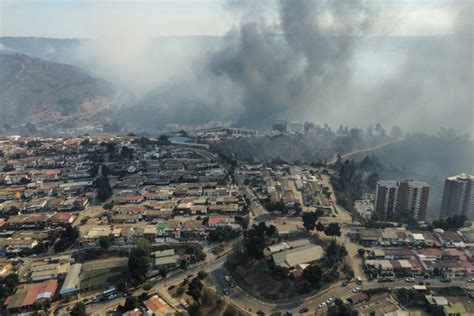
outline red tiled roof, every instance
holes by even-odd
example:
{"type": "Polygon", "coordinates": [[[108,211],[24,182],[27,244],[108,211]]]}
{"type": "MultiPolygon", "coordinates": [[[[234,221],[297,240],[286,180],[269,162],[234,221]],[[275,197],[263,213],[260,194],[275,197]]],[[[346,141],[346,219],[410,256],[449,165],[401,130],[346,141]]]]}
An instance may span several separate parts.
{"type": "Polygon", "coordinates": [[[418,249],[416,250],[418,254],[423,254],[421,255],[429,256],[438,257],[442,255],[442,253],[440,249],[432,248],[421,248],[423,249],[418,249]]]}
{"type": "Polygon", "coordinates": [[[398,269],[402,268],[402,267],[399,261],[397,260],[390,260],[390,262],[391,264],[394,269],[398,269]]]}
{"type": "Polygon", "coordinates": [[[56,291],[58,283],[59,282],[55,279],[51,279],[46,281],[38,283],[31,284],[28,289],[28,291],[23,301],[23,306],[28,306],[33,304],[42,294],[51,293],[51,297],[53,296],[56,291]]]}
{"type": "Polygon", "coordinates": [[[144,302],[147,308],[153,312],[155,312],[160,309],[167,305],[166,304],[161,298],[160,298],[156,295],[144,302]]]}
{"type": "Polygon", "coordinates": [[[417,269],[421,268],[422,267],[419,261],[414,259],[413,259],[409,260],[409,261],[412,266],[412,268],[417,269]]]}
{"type": "Polygon", "coordinates": [[[215,225],[219,223],[221,219],[221,217],[216,216],[212,216],[208,218],[208,225],[215,225]]]}

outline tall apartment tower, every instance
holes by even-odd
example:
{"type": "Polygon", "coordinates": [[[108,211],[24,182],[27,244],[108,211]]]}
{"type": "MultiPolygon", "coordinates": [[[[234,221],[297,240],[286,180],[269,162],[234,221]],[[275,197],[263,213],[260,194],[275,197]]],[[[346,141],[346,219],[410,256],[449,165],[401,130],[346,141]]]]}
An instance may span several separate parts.
{"type": "Polygon", "coordinates": [[[430,186],[425,182],[411,180],[395,181],[390,180],[388,181],[380,181],[377,183],[375,200],[375,211],[379,214],[383,215],[383,218],[387,220],[399,220],[401,216],[411,216],[419,221],[424,221],[426,217],[426,213],[430,186]]]}
{"type": "Polygon", "coordinates": [[[463,173],[461,174],[447,178],[445,181],[443,196],[440,213],[440,217],[443,218],[458,215],[465,215],[468,219],[473,220],[474,218],[474,176],[463,173]]]}

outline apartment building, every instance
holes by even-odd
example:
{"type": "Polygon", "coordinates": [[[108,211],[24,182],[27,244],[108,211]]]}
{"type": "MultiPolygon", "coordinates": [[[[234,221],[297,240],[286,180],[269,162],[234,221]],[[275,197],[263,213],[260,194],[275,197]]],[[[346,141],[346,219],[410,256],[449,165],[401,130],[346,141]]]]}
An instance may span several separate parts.
{"type": "Polygon", "coordinates": [[[377,213],[382,215],[384,219],[391,220],[396,220],[402,216],[410,216],[419,221],[425,220],[430,186],[425,182],[411,180],[395,181],[391,180],[379,181],[376,188],[375,209],[377,213]]]}
{"type": "Polygon", "coordinates": [[[447,178],[445,181],[443,196],[440,213],[440,217],[444,218],[456,215],[464,215],[469,219],[474,219],[474,188],[473,184],[474,180],[474,176],[463,173],[461,174],[447,178]]]}

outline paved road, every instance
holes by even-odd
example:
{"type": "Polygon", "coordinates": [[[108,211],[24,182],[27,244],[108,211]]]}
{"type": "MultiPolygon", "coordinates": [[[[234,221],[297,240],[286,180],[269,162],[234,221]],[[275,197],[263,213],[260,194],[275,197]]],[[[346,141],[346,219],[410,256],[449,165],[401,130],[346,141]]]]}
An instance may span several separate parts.
{"type": "MultiPolygon", "coordinates": [[[[341,159],[343,160],[351,157],[352,156],[362,153],[367,152],[373,151],[398,142],[400,142],[404,139],[399,139],[394,141],[386,143],[371,147],[357,150],[341,155],[341,159]]],[[[331,160],[327,162],[327,165],[331,165],[336,163],[337,161],[337,154],[335,154],[331,160]]]]}
{"type": "MultiPolygon", "coordinates": [[[[237,286],[230,288],[228,283],[224,277],[227,273],[222,267],[213,272],[208,280],[211,284],[215,285],[221,294],[225,290],[229,290],[230,294],[223,297],[235,305],[241,310],[253,314],[260,310],[268,314],[279,311],[284,312],[289,311],[296,315],[304,308],[308,309],[308,315],[318,311],[322,311],[325,309],[319,309],[318,305],[327,301],[330,297],[335,298],[340,298],[345,300],[355,294],[351,291],[357,286],[353,281],[346,286],[342,286],[342,282],[335,283],[328,288],[323,289],[308,297],[301,297],[289,300],[282,300],[274,303],[261,301],[251,296],[237,286]]],[[[396,288],[409,288],[413,286],[413,283],[408,283],[403,280],[398,280],[395,282],[390,282],[380,283],[376,281],[365,282],[360,287],[364,290],[379,288],[395,289],[396,288]]],[[[448,283],[443,283],[437,279],[428,280],[422,279],[430,282],[430,287],[445,287],[448,283]]],[[[448,286],[455,286],[466,287],[466,281],[461,280],[457,281],[452,281],[448,286]]]]}

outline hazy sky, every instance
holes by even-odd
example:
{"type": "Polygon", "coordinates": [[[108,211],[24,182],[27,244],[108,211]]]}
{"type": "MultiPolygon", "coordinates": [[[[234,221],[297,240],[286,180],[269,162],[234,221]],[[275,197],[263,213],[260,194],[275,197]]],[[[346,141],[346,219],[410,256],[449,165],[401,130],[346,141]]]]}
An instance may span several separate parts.
{"type": "MultiPolygon", "coordinates": [[[[142,36],[207,35],[221,35],[227,32],[237,21],[235,10],[225,10],[226,6],[239,4],[238,0],[133,0],[123,1],[107,0],[0,0],[0,36],[31,36],[61,38],[85,38],[106,36],[117,31],[133,33],[136,26],[142,36]]],[[[380,6],[384,18],[395,22],[377,28],[375,34],[408,35],[445,34],[451,32],[454,20],[452,6],[461,0],[369,0],[380,6]]],[[[258,0],[259,7],[269,19],[278,24],[275,1],[269,0],[258,0]]]]}

